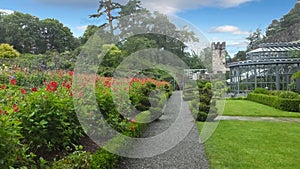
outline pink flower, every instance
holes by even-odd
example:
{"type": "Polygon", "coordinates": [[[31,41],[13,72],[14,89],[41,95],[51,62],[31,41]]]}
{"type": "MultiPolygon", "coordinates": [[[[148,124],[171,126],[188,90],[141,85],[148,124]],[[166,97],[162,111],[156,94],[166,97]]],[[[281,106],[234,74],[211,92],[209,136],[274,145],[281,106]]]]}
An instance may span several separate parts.
{"type": "Polygon", "coordinates": [[[131,119],[131,122],[135,124],[136,122],[136,120],[135,119],[131,119]]]}

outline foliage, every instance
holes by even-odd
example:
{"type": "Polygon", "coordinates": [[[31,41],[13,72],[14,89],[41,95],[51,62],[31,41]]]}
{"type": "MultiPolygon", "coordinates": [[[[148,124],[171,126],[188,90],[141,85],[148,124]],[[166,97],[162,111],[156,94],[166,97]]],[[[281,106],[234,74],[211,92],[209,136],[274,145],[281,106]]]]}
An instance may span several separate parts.
{"type": "Polygon", "coordinates": [[[258,46],[261,42],[263,37],[262,38],[262,34],[261,29],[256,29],[256,31],[251,33],[246,39],[250,42],[249,43],[247,47],[247,51],[250,51],[254,49],[258,48],[258,46]]]}
{"type": "Polygon", "coordinates": [[[286,14],[282,16],[279,20],[274,19],[271,24],[267,27],[266,34],[263,41],[268,43],[273,42],[286,42],[297,41],[300,39],[300,35],[298,31],[300,27],[300,6],[299,1],[297,1],[293,8],[286,14]]]}
{"type": "Polygon", "coordinates": [[[267,89],[263,88],[257,88],[252,92],[259,94],[269,94],[269,91],[267,89]]]}
{"type": "Polygon", "coordinates": [[[6,168],[10,166],[14,166],[16,163],[16,161],[18,161],[23,158],[24,158],[24,148],[26,151],[26,149],[25,145],[22,149],[21,138],[22,138],[21,131],[21,123],[18,119],[13,117],[13,112],[8,113],[7,110],[0,109],[0,157],[1,155],[0,163],[1,167],[6,168]]]}
{"type": "Polygon", "coordinates": [[[60,52],[68,50],[72,50],[76,48],[79,44],[75,38],[72,34],[69,28],[66,27],[57,20],[53,19],[48,19],[40,20],[36,17],[29,14],[25,14],[18,12],[14,12],[13,14],[5,15],[1,15],[0,26],[0,43],[7,43],[14,46],[16,50],[22,53],[44,53],[48,50],[54,49],[60,52]]]}
{"type": "MultiPolygon", "coordinates": [[[[112,21],[118,18],[117,16],[113,16],[114,12],[121,8],[121,5],[118,3],[111,0],[100,0],[99,2],[99,6],[97,12],[97,14],[93,14],[89,16],[92,17],[103,17],[101,16],[106,15],[106,19],[108,22],[110,28],[110,32],[112,35],[114,30],[112,21]]],[[[99,27],[105,26],[106,24],[106,23],[101,26],[99,27]]]]}
{"type": "Polygon", "coordinates": [[[72,144],[77,144],[80,137],[83,136],[83,131],[79,122],[76,115],[71,96],[69,98],[70,92],[67,88],[63,87],[58,87],[58,83],[54,82],[50,82],[47,87],[36,92],[32,92],[27,95],[25,102],[20,108],[20,112],[19,117],[22,122],[22,133],[25,139],[29,144],[34,146],[37,151],[44,150],[64,150],[68,146],[72,146],[72,144]]]}
{"type": "Polygon", "coordinates": [[[281,98],[277,96],[274,96],[263,94],[249,93],[247,97],[247,99],[253,101],[270,106],[278,109],[287,111],[298,112],[299,110],[300,99],[287,99],[281,98]]]}
{"type": "Polygon", "coordinates": [[[8,44],[0,44],[0,58],[15,58],[20,56],[20,53],[13,48],[14,47],[8,44]]]}
{"type": "Polygon", "coordinates": [[[300,71],[298,71],[294,73],[291,78],[294,79],[300,79],[300,71]]]}
{"type": "Polygon", "coordinates": [[[293,99],[300,99],[300,98],[299,94],[291,91],[284,91],[280,93],[279,96],[280,98],[293,99]]]}
{"type": "Polygon", "coordinates": [[[78,150],[76,151],[62,159],[53,163],[51,167],[51,169],[70,169],[68,168],[77,169],[85,169],[90,167],[91,166],[92,158],[93,155],[89,152],[78,150]]]}
{"type": "Polygon", "coordinates": [[[213,98],[213,93],[211,89],[212,89],[211,82],[204,80],[201,80],[197,81],[198,90],[195,94],[195,96],[190,103],[190,109],[194,117],[197,121],[212,121],[217,115],[216,101],[213,98]]]}
{"type": "Polygon", "coordinates": [[[235,62],[242,61],[246,60],[246,51],[237,51],[239,52],[235,54],[233,58],[232,58],[230,62],[235,62]]]}

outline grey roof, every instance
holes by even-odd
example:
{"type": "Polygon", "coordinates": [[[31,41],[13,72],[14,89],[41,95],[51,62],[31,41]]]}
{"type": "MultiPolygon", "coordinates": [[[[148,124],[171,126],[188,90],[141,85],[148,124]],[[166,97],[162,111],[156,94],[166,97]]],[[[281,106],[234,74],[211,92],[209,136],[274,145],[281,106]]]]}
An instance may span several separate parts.
{"type": "Polygon", "coordinates": [[[266,43],[259,45],[259,48],[251,51],[246,53],[248,54],[246,55],[254,53],[267,52],[284,52],[292,50],[300,50],[300,43],[294,42],[286,42],[282,43],[266,43]]]}

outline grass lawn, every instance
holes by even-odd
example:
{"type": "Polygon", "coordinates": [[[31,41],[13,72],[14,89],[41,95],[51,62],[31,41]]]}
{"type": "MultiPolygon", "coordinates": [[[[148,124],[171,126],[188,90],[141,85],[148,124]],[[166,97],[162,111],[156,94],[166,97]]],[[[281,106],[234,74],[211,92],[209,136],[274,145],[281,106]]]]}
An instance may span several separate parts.
{"type": "MultiPolygon", "coordinates": [[[[272,169],[293,169],[300,168],[300,123],[269,122],[259,122],[237,121],[221,121],[218,127],[211,137],[204,143],[205,150],[211,164],[211,169],[272,169]]],[[[203,124],[199,122],[198,124],[199,132],[203,124]]]]}
{"type": "MultiPolygon", "coordinates": [[[[278,117],[296,117],[300,118],[300,113],[294,112],[289,112],[280,110],[261,104],[246,100],[226,100],[223,114],[225,116],[255,116],[278,117]]],[[[221,106],[219,105],[218,105],[216,106],[221,106]]]]}

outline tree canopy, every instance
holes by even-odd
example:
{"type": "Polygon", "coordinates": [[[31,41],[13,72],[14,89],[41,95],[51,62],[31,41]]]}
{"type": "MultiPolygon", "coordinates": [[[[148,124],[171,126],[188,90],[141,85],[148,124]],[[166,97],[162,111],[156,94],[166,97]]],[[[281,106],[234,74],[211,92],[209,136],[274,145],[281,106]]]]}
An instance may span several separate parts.
{"type": "Polygon", "coordinates": [[[48,50],[52,50],[54,49],[61,52],[75,49],[79,45],[76,39],[73,35],[70,29],[66,27],[56,19],[47,19],[41,20],[37,17],[19,12],[15,12],[12,14],[6,14],[0,13],[0,43],[7,43],[14,46],[15,49],[22,53],[44,53],[48,50]]]}

